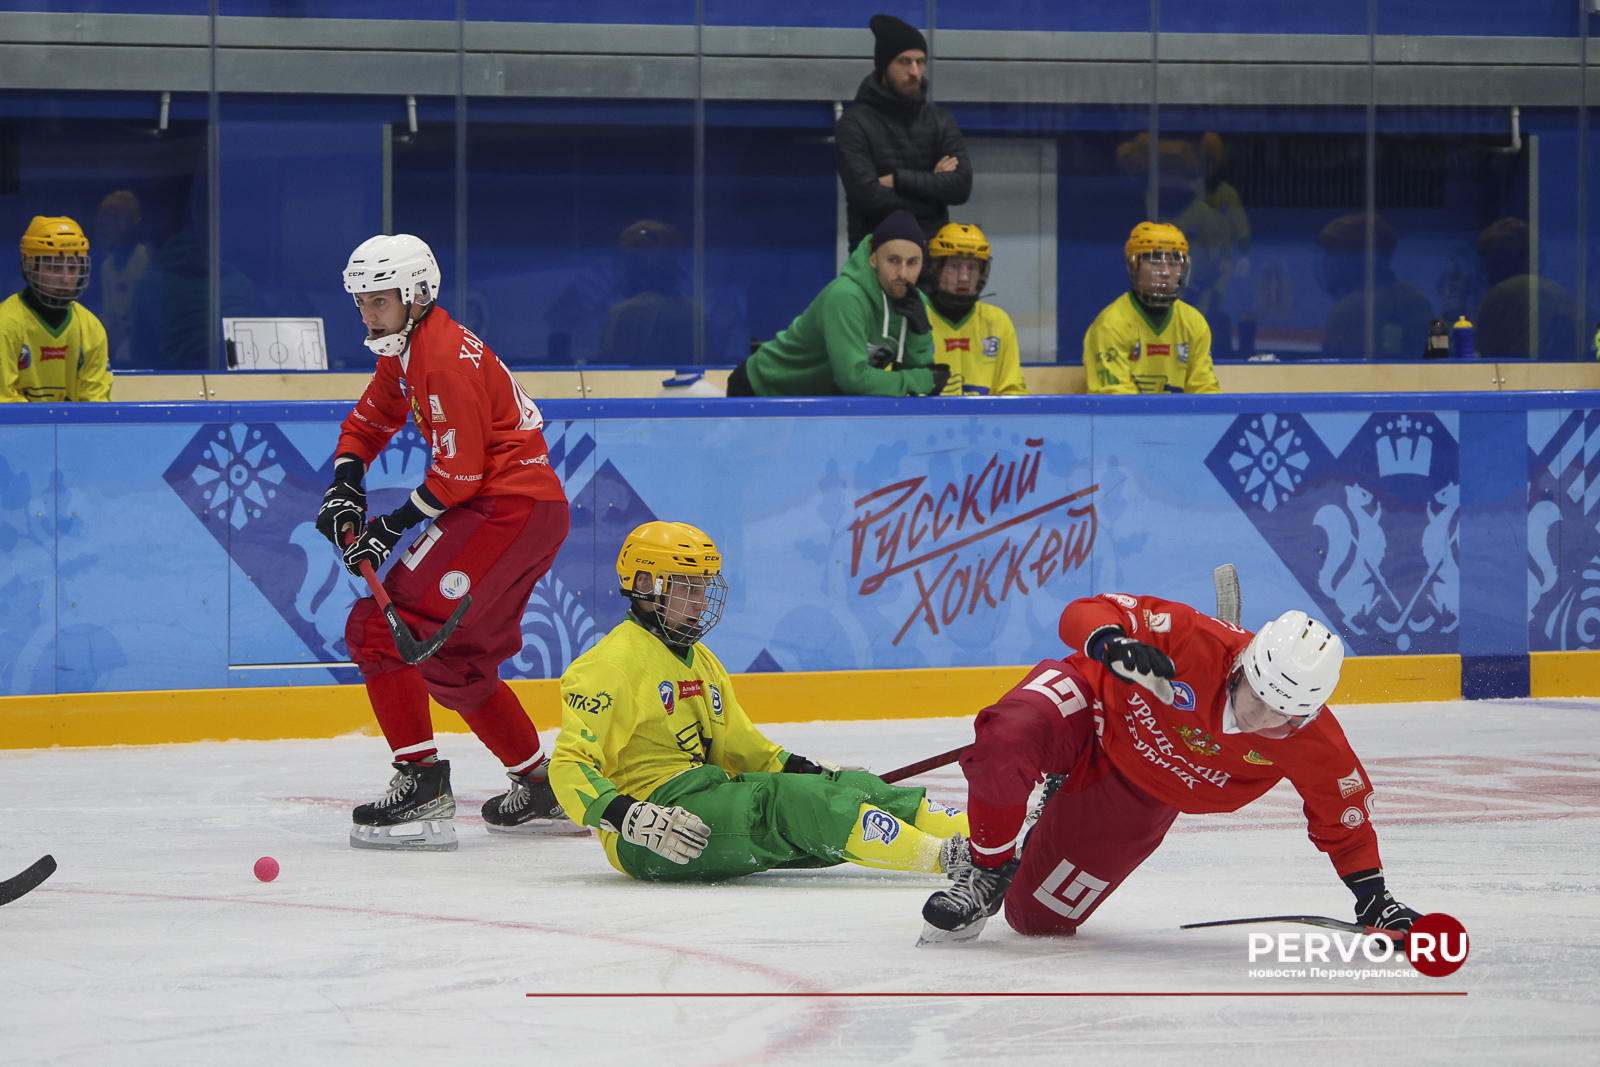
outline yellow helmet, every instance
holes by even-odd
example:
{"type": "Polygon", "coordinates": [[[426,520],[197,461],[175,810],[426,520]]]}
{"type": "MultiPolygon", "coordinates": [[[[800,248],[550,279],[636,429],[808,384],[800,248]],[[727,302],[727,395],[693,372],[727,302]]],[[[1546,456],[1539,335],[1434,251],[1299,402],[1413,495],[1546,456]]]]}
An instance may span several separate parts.
{"type": "Polygon", "coordinates": [[[1172,224],[1142,222],[1134,227],[1125,246],[1125,256],[1131,284],[1140,301],[1152,307],[1169,307],[1178,297],[1188,282],[1190,269],[1189,245],[1182,231],[1172,224]],[[1174,256],[1180,267],[1178,278],[1159,284],[1140,284],[1140,263],[1157,254],[1167,261],[1174,256]]]}
{"type": "Polygon", "coordinates": [[[67,217],[34,217],[20,241],[22,274],[38,300],[47,307],[66,308],[87,288],[90,272],[89,241],[77,222],[67,217]]]}
{"type": "Polygon", "coordinates": [[[1142,222],[1134,227],[1125,246],[1125,254],[1131,260],[1141,253],[1160,250],[1165,251],[1176,251],[1187,257],[1190,249],[1186,237],[1174,224],[1142,222]]]}
{"type": "Polygon", "coordinates": [[[686,523],[654,521],[636,527],[625,539],[615,566],[623,595],[654,609],[656,621],[669,645],[686,647],[698,641],[719,622],[726,599],[727,584],[721,573],[722,556],[713,540],[701,530],[686,523]]]}
{"type": "Polygon", "coordinates": [[[949,223],[942,227],[929,243],[929,257],[956,256],[970,257],[987,261],[992,251],[986,237],[977,225],[949,223]]]}

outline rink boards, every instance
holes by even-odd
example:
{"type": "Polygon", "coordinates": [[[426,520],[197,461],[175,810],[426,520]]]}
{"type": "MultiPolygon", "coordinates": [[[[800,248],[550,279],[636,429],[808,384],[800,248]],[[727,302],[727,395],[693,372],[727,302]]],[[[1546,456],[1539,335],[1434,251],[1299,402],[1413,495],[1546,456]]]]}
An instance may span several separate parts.
{"type": "MultiPolygon", "coordinates": [[[[785,719],[813,719],[940,700],[943,691],[973,699],[960,668],[1002,668],[1060,653],[1055,621],[1066,600],[1103,591],[1152,592],[1209,608],[1214,565],[1237,564],[1249,628],[1296,606],[1328,620],[1382,688],[1409,674],[1425,678],[1432,698],[1592,692],[1585,653],[1600,646],[1600,514],[1600,392],[1014,398],[541,402],[552,461],[573,502],[573,532],[523,617],[524,649],[505,666],[508,679],[551,679],[622,617],[612,565],[626,531],[655,517],[702,526],[723,548],[731,588],[727,614],[710,643],[730,671],[770,676],[785,719]]],[[[199,701],[215,709],[247,700],[240,690],[332,686],[357,680],[344,655],[343,621],[359,589],[312,527],[346,403],[10,405],[0,415],[0,694],[27,696],[193,690],[233,691],[199,701]]],[[[415,426],[405,429],[369,473],[370,509],[387,512],[422,479],[430,455],[415,426]]],[[[274,703],[341,708],[354,693],[274,703]]]]}

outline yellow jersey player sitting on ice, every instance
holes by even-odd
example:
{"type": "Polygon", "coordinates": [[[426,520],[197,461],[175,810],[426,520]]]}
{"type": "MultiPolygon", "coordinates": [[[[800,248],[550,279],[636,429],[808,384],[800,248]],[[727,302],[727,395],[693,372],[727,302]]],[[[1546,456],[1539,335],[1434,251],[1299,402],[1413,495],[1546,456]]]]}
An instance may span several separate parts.
{"type": "Polygon", "coordinates": [[[1189,277],[1189,245],[1182,232],[1174,225],[1143,222],[1134,228],[1124,250],[1132,289],[1101,312],[1085,334],[1083,359],[1089,393],[1220,393],[1210,355],[1211,333],[1201,312],[1178,299],[1189,277]]]}
{"type": "Polygon", "coordinates": [[[720,661],[699,641],[720,619],[727,591],[717,547],[706,534],[688,524],[654,521],[630,532],[616,563],[622,594],[630,600],[629,616],[568,668],[561,680],[564,719],[550,765],[550,782],[566,813],[586,825],[597,827],[608,858],[619,871],[643,880],[718,880],[776,868],[817,868],[848,862],[883,869],[954,874],[970,863],[965,813],[925,799],[924,789],[892,786],[864,770],[808,760],[768,740],[749,720],[720,661]]]}
{"type": "Polygon", "coordinates": [[[69,217],[35,217],[21,239],[21,269],[27,287],[0,303],[0,402],[110,401],[111,391],[107,335],[100,321],[76,300],[87,288],[90,272],[89,243],[81,227],[69,217]]]}
{"type": "Polygon", "coordinates": [[[950,376],[942,395],[1025,395],[1028,391],[1021,372],[1019,349],[1012,321],[1004,309],[979,301],[992,264],[990,246],[979,226],[950,223],[941,228],[929,244],[929,266],[926,285],[933,313],[930,317],[935,361],[950,365],[950,376]]]}

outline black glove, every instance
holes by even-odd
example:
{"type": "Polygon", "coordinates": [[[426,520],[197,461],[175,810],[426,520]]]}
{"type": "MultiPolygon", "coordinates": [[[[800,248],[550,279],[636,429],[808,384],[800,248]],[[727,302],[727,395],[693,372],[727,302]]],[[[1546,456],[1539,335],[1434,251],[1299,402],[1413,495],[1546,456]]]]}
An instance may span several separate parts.
{"type": "Polygon", "coordinates": [[[930,334],[931,329],[925,304],[916,285],[908,286],[905,295],[891,302],[895,312],[905,319],[909,332],[918,335],[930,334]]]}
{"type": "Polygon", "coordinates": [[[359,530],[366,522],[366,496],[361,481],[364,471],[363,464],[355,457],[342,457],[335,463],[335,479],[326,492],[316,520],[316,529],[342,552],[344,545],[342,530],[349,525],[359,530]]]}
{"type": "Polygon", "coordinates": [[[1087,650],[1091,656],[1098,659],[1120,678],[1145,688],[1169,705],[1174,702],[1175,696],[1170,681],[1175,675],[1175,668],[1169,657],[1159,649],[1127,637],[1120,627],[1107,627],[1092,637],[1087,650]]]}
{"type": "Polygon", "coordinates": [[[351,574],[361,576],[360,563],[369,561],[375,570],[386,560],[405,531],[425,518],[424,513],[409,499],[403,507],[388,515],[379,517],[367,523],[355,540],[342,549],[344,565],[351,574]]]}
{"type": "Polygon", "coordinates": [[[1357,897],[1355,909],[1357,922],[1370,928],[1401,932],[1408,931],[1414,921],[1422,917],[1420,913],[1401,904],[1395,900],[1386,888],[1381,869],[1369,869],[1346,876],[1342,879],[1357,897]]]}
{"type": "Polygon", "coordinates": [[[933,386],[927,396],[937,396],[942,394],[948,383],[951,373],[951,368],[948,364],[940,363],[935,363],[930,366],[933,373],[933,386]]]}

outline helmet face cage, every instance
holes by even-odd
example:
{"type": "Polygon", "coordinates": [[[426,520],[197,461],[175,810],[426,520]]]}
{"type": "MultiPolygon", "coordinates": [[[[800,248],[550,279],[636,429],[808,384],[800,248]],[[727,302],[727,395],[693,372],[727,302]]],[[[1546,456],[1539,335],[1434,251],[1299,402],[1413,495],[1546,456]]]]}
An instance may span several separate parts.
{"type": "Polygon", "coordinates": [[[88,288],[91,266],[89,256],[81,254],[53,254],[49,255],[22,255],[21,268],[24,278],[34,295],[44,306],[55,309],[66,308],[88,288]],[[59,290],[71,287],[69,295],[63,295],[59,290]]]}
{"type": "Polygon", "coordinates": [[[671,644],[685,648],[698,642],[721,620],[726,601],[728,586],[721,574],[652,573],[641,570],[636,573],[630,597],[655,606],[658,625],[671,644]]]}
{"type": "Polygon", "coordinates": [[[967,252],[954,255],[934,256],[930,261],[930,271],[934,289],[947,297],[957,300],[978,300],[987,285],[992,263],[988,257],[976,257],[967,252]],[[971,294],[961,295],[954,294],[944,287],[943,276],[945,271],[955,259],[973,259],[979,264],[979,277],[971,294]]]}
{"type": "Polygon", "coordinates": [[[1155,249],[1138,252],[1128,257],[1128,267],[1131,286],[1142,302],[1152,307],[1168,307],[1177,300],[1188,284],[1191,267],[1189,256],[1185,252],[1175,249],[1155,249]],[[1178,264],[1179,270],[1175,282],[1170,283],[1170,290],[1141,282],[1142,266],[1147,263],[1178,264]]]}

